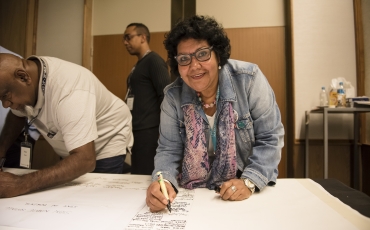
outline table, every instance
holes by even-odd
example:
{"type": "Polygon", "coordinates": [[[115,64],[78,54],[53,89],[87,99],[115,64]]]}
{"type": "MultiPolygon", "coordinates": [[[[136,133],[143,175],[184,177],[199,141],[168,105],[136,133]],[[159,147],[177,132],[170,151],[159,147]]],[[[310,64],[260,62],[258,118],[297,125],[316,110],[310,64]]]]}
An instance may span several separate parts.
{"type": "Polygon", "coordinates": [[[305,173],[306,179],[309,175],[309,123],[310,121],[309,117],[311,113],[323,113],[323,122],[324,144],[324,178],[327,179],[328,177],[328,113],[339,114],[354,114],[354,145],[353,143],[354,152],[353,171],[354,169],[353,178],[353,185],[355,189],[359,189],[359,153],[358,149],[359,131],[359,113],[365,113],[370,112],[370,108],[331,108],[325,107],[323,108],[319,108],[308,111],[306,111],[305,116],[305,128],[306,126],[305,135],[305,173]]]}
{"type": "MultiPolygon", "coordinates": [[[[57,230],[72,229],[146,230],[183,229],[187,230],[198,229],[230,229],[230,225],[235,229],[294,229],[312,230],[341,229],[345,230],[358,229],[369,229],[370,223],[370,218],[366,217],[328,193],[322,186],[310,179],[278,179],[276,185],[266,187],[263,191],[254,193],[248,200],[234,202],[230,201],[224,201],[213,191],[203,188],[192,190],[179,189],[179,193],[172,204],[172,213],[167,210],[157,213],[150,213],[145,204],[146,188],[151,182],[151,176],[122,174],[108,174],[88,173],[64,185],[22,196],[0,200],[0,230],[51,229],[57,230]]],[[[28,173],[28,170],[14,169],[4,169],[8,172],[19,174],[28,173]]]]}
{"type": "Polygon", "coordinates": [[[339,200],[361,213],[361,214],[370,218],[370,197],[363,193],[355,189],[353,189],[347,186],[338,180],[334,179],[314,179],[315,182],[319,184],[327,191],[333,196],[338,198],[339,200]]]}

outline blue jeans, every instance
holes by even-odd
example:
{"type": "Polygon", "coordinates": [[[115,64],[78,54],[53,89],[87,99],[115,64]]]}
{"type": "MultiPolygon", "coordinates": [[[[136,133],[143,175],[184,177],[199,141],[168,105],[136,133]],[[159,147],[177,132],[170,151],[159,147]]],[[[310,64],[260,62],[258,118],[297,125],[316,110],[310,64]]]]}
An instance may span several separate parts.
{"type": "Polygon", "coordinates": [[[96,166],[94,171],[92,172],[95,173],[103,173],[122,174],[123,172],[124,163],[126,156],[127,155],[119,155],[121,156],[117,156],[103,159],[99,160],[96,161],[96,166]]]}

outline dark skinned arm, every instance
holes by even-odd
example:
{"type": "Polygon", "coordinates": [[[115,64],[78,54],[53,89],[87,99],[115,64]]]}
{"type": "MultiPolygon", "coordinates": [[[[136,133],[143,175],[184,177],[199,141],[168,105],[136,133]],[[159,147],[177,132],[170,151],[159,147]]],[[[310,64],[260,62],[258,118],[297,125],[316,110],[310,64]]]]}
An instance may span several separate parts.
{"type": "Polygon", "coordinates": [[[25,119],[27,119],[23,117],[19,117],[15,115],[10,111],[11,112],[8,112],[6,120],[0,136],[0,158],[5,157],[7,151],[10,147],[15,141],[21,132],[25,125],[25,119]]]}
{"type": "Polygon", "coordinates": [[[94,142],[93,141],[71,151],[70,155],[55,165],[44,169],[20,176],[5,172],[0,172],[0,198],[6,198],[13,197],[32,192],[42,189],[60,185],[73,180],[84,174],[95,170],[96,158],[94,142]]]}

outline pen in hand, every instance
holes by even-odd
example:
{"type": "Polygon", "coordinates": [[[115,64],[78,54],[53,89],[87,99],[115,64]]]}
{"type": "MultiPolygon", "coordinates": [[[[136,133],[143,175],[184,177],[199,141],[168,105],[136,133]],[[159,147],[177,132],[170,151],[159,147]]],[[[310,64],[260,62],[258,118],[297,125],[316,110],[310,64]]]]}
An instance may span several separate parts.
{"type": "Polygon", "coordinates": [[[6,158],[4,157],[0,159],[0,171],[3,171],[3,166],[5,162],[6,158]]]}
{"type": "Polygon", "coordinates": [[[165,184],[163,180],[163,177],[161,172],[157,172],[158,181],[160,185],[161,189],[161,190],[163,194],[166,198],[168,200],[167,207],[170,212],[171,212],[171,206],[167,190],[165,184]]]}

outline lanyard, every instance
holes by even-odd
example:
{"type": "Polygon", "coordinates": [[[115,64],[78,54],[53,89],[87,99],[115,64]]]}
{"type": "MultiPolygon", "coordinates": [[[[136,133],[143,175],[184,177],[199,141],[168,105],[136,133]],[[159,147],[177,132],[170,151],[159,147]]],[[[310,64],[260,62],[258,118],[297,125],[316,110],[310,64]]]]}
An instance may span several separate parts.
{"type": "MultiPolygon", "coordinates": [[[[214,147],[214,151],[216,151],[217,143],[216,135],[217,125],[217,110],[216,112],[216,116],[215,118],[213,127],[211,129],[211,134],[212,142],[214,147]]],[[[217,90],[216,100],[216,104],[217,106],[219,95],[219,86],[217,90]]]]}
{"type": "MultiPolygon", "coordinates": [[[[43,74],[42,78],[41,87],[43,95],[45,95],[45,88],[46,84],[47,72],[46,65],[42,59],[41,58],[39,59],[41,63],[43,68],[42,69],[42,74],[43,74]]],[[[40,114],[41,108],[40,108],[37,115],[34,117],[28,122],[28,118],[26,116],[25,123],[24,134],[25,138],[25,142],[27,142],[27,138],[29,133],[29,128],[38,116],[40,114]]]]}
{"type": "MultiPolygon", "coordinates": [[[[25,121],[25,126],[24,130],[25,142],[27,142],[29,132],[29,128],[37,117],[38,115],[36,117],[32,118],[30,122],[28,122],[28,118],[26,116],[25,121]]],[[[39,111],[40,113],[40,110],[39,111]]]]}

